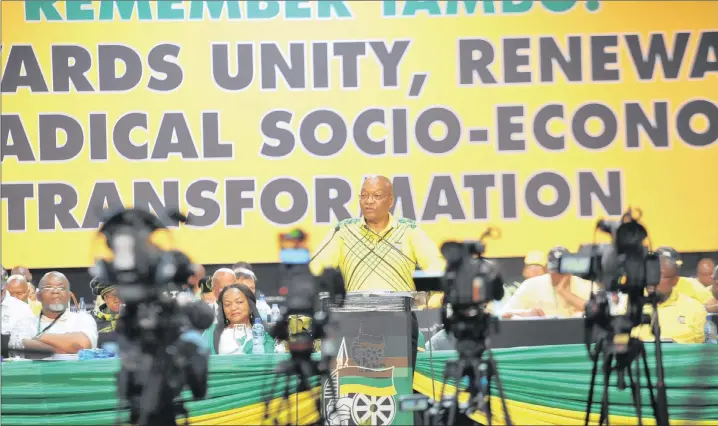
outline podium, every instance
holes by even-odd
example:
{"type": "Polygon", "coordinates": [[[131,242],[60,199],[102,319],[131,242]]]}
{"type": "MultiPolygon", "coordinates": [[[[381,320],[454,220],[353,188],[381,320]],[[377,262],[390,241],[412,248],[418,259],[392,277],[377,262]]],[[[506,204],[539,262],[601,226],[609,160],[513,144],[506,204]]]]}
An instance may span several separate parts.
{"type": "Polygon", "coordinates": [[[329,380],[322,384],[323,405],[329,425],[400,425],[413,424],[413,413],[400,412],[398,401],[400,396],[412,394],[413,372],[411,368],[411,312],[413,297],[411,293],[385,292],[355,292],[347,294],[343,308],[332,306],[327,299],[323,299],[324,306],[330,311],[336,328],[332,334],[333,348],[325,348],[334,359],[329,380]]]}

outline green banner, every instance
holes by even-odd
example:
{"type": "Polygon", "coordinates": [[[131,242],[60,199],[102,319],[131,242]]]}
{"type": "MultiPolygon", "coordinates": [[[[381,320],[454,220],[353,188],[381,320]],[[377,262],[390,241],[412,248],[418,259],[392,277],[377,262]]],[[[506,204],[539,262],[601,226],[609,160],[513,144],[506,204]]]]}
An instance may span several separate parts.
{"type": "MultiPolygon", "coordinates": [[[[108,425],[117,423],[117,400],[115,396],[115,376],[119,368],[118,360],[88,360],[90,361],[6,362],[2,364],[2,390],[1,419],[3,426],[58,425],[108,425]]],[[[584,347],[580,345],[503,349],[494,351],[514,424],[583,424],[591,367],[584,347]]],[[[230,424],[260,424],[264,414],[264,394],[271,385],[275,366],[288,355],[215,356],[211,359],[209,391],[206,399],[187,403],[191,423],[197,425],[230,424]]],[[[718,356],[718,345],[664,345],[664,362],[670,412],[672,424],[718,424],[718,366],[714,363],[718,356]]],[[[440,383],[431,382],[432,372],[437,381],[442,377],[444,362],[456,356],[454,352],[437,351],[419,353],[413,388],[427,395],[441,390],[440,383]]],[[[637,424],[629,390],[619,391],[613,386],[610,393],[611,424],[637,424]]],[[[296,406],[294,397],[286,411],[291,413],[292,424],[298,416],[300,424],[307,424],[317,419],[313,403],[306,394],[301,396],[296,406]]],[[[642,376],[643,410],[644,419],[652,418],[645,378],[642,376]]],[[[648,345],[648,359],[655,384],[655,362],[652,345],[648,345]]],[[[386,372],[378,371],[371,381],[386,384],[386,372]]],[[[503,421],[498,404],[493,404],[496,424],[503,421]]],[[[275,412],[282,388],[274,393],[271,408],[275,412]]],[[[352,386],[358,384],[347,374],[347,381],[340,381],[341,386],[352,386]]],[[[602,381],[599,376],[594,400],[599,399],[602,381]]],[[[592,412],[598,413],[597,402],[592,412]]]]}
{"type": "MultiPolygon", "coordinates": [[[[508,403],[509,413],[514,424],[584,424],[592,364],[583,345],[567,345],[500,349],[494,350],[494,357],[498,363],[499,371],[508,403]]],[[[718,356],[718,345],[689,345],[663,344],[663,358],[671,424],[718,424],[718,366],[715,361],[718,356]]],[[[455,351],[434,351],[431,355],[427,352],[419,354],[413,388],[423,394],[439,396],[445,361],[456,358],[455,351]]],[[[609,392],[611,424],[635,425],[638,421],[629,389],[619,391],[616,386],[617,376],[612,372],[609,392]]],[[[647,383],[641,370],[642,412],[645,424],[654,424],[647,383]]],[[[603,382],[599,363],[599,373],[594,391],[593,421],[597,425],[603,382]]],[[[492,388],[492,406],[494,424],[504,424],[494,380],[492,388]]],[[[656,385],[654,345],[647,344],[647,358],[653,385],[656,385]]],[[[476,421],[485,423],[484,415],[473,416],[476,421]]],[[[454,390],[447,386],[446,393],[454,390]]]]}

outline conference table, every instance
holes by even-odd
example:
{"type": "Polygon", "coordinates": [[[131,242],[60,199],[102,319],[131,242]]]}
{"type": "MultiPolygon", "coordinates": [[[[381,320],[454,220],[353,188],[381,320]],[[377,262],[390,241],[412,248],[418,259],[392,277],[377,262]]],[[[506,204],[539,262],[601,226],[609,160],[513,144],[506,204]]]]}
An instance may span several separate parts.
{"type": "MultiPolygon", "coordinates": [[[[126,413],[118,412],[118,401],[115,395],[115,376],[119,368],[119,359],[99,359],[82,361],[41,361],[7,362],[2,364],[2,421],[3,426],[56,425],[103,425],[116,424],[126,418],[126,413]]],[[[494,356],[498,364],[513,424],[583,424],[591,367],[584,344],[494,349],[494,356]]],[[[274,354],[261,356],[213,356],[210,362],[209,389],[206,399],[187,403],[191,425],[261,424],[264,416],[264,399],[270,399],[271,412],[276,409],[282,390],[278,388],[273,396],[265,394],[273,378],[273,369],[288,354],[274,354]]],[[[667,390],[672,424],[718,424],[718,345],[673,345],[663,346],[667,390]]],[[[434,351],[419,353],[413,383],[414,390],[426,395],[439,395],[445,361],[456,358],[455,351],[434,351]]],[[[279,424],[307,424],[317,420],[313,400],[305,393],[290,399],[284,413],[292,417],[280,416],[279,424]]],[[[619,391],[612,386],[610,396],[610,420],[612,424],[638,424],[629,390],[619,391]]],[[[643,418],[652,417],[645,380],[643,380],[643,418]]],[[[499,404],[494,403],[494,424],[505,424],[499,404]]],[[[652,345],[647,345],[648,358],[652,371],[655,366],[652,345]]],[[[473,415],[474,420],[486,424],[482,415],[473,415]]],[[[599,407],[596,401],[592,412],[599,413],[599,407]]],[[[186,391],[182,397],[190,398],[186,391]]]]}

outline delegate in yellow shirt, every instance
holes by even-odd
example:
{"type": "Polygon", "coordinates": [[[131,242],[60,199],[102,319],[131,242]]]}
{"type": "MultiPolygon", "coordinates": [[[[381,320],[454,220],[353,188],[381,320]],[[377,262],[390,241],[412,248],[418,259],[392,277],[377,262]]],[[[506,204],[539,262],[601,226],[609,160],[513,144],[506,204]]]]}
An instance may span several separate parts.
{"type": "MultiPolygon", "coordinates": [[[[705,343],[705,333],[704,329],[707,316],[707,312],[700,302],[677,291],[675,286],[667,300],[658,306],[658,316],[661,333],[661,339],[671,339],[677,343],[705,343]]],[[[633,329],[632,335],[644,341],[654,341],[651,325],[645,324],[633,329]]],[[[644,313],[651,315],[652,306],[648,305],[644,307],[644,313]]]]}
{"type": "Polygon", "coordinates": [[[691,278],[683,277],[679,277],[677,284],[674,286],[673,291],[694,299],[702,304],[706,304],[713,296],[710,287],[706,287],[696,280],[691,278]]]}
{"type": "MultiPolygon", "coordinates": [[[[557,294],[555,289],[552,283],[550,273],[528,279],[523,282],[501,310],[502,312],[515,311],[526,311],[532,309],[541,309],[546,316],[563,317],[571,317],[583,315],[585,311],[575,309],[570,303],[557,294]]],[[[587,301],[590,297],[592,290],[592,283],[578,277],[572,276],[570,284],[570,291],[575,295],[587,301]]],[[[593,288],[597,290],[599,285],[594,285],[593,288]]]]}
{"type": "Polygon", "coordinates": [[[327,267],[339,268],[344,278],[346,291],[414,291],[413,273],[417,265],[423,270],[429,272],[442,272],[445,268],[445,262],[437,247],[424,231],[419,228],[415,221],[407,219],[390,216],[389,224],[386,229],[378,233],[373,232],[363,219],[352,218],[341,221],[336,232],[332,230],[324,241],[318,246],[321,251],[309,266],[314,275],[319,275],[327,267]]]}

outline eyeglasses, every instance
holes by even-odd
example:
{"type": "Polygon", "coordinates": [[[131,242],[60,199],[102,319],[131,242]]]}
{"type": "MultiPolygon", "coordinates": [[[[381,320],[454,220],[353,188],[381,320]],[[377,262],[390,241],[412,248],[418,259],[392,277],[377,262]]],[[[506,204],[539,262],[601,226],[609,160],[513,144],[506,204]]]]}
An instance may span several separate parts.
{"type": "Polygon", "coordinates": [[[371,199],[372,199],[378,202],[381,201],[387,197],[388,197],[388,195],[382,194],[361,194],[359,198],[363,201],[367,201],[371,199]]]}
{"type": "Polygon", "coordinates": [[[69,287],[55,287],[49,286],[51,287],[41,287],[40,290],[41,291],[49,293],[54,292],[64,293],[69,291],[69,287]]]}

